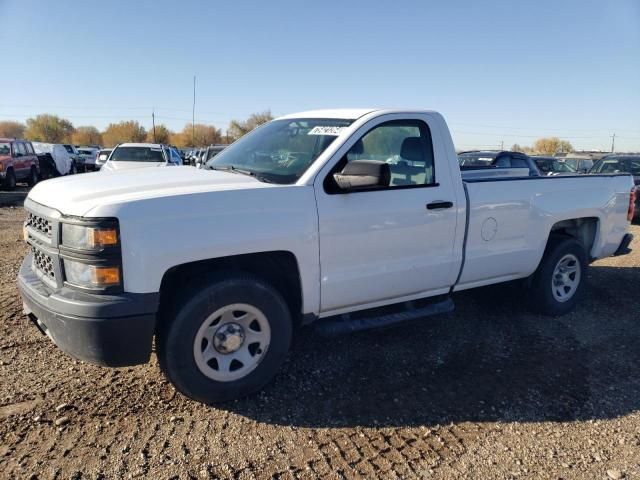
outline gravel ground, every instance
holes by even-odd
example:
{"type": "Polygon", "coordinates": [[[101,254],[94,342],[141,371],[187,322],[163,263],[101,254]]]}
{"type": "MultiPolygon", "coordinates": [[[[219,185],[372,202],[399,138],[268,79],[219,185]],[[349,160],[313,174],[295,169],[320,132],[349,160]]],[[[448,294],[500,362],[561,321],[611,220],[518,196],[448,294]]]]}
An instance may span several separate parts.
{"type": "MultiPolygon", "coordinates": [[[[393,329],[331,339],[319,338],[306,328],[297,335],[288,361],[274,382],[259,395],[215,409],[182,398],[162,377],[154,355],[150,364],[134,368],[105,369],[78,362],[61,352],[23,316],[15,282],[19,264],[27,249],[21,240],[22,209],[0,207],[0,478],[185,478],[488,478],[593,479],[640,478],[640,311],[638,301],[640,278],[640,241],[636,241],[633,255],[596,262],[589,271],[589,296],[575,312],[557,320],[525,312],[520,292],[510,284],[455,295],[456,312],[393,329]]],[[[633,233],[640,239],[640,226],[633,226],[633,233]]]]}

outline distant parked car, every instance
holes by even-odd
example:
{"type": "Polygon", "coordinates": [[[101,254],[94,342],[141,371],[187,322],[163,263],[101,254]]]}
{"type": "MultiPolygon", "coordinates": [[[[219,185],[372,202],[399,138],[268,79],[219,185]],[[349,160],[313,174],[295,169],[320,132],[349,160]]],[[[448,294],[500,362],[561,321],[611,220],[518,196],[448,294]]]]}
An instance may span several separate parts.
{"type": "Polygon", "coordinates": [[[61,144],[66,150],[70,156],[72,161],[72,173],[77,173],[78,171],[82,172],[86,171],[84,163],[84,159],[79,153],[75,145],[67,144],[61,144]]]}
{"type": "Polygon", "coordinates": [[[106,162],[113,149],[102,149],[97,152],[97,153],[95,165],[96,165],[96,170],[100,170],[102,167],[106,162]]]}
{"type": "Polygon", "coordinates": [[[597,161],[591,169],[589,173],[630,173],[633,175],[635,184],[640,186],[640,154],[627,155],[611,154],[613,155],[608,155],[597,161]]]}
{"type": "Polygon", "coordinates": [[[39,178],[39,165],[37,156],[31,143],[27,141],[14,139],[6,139],[0,138],[0,182],[5,189],[12,190],[15,188],[18,181],[25,181],[31,186],[36,184],[39,178]]]}
{"type": "Polygon", "coordinates": [[[625,155],[613,154],[604,157],[596,162],[589,172],[591,174],[616,173],[628,173],[632,174],[636,188],[635,219],[640,219],[640,154],[625,155]]]}
{"type": "Polygon", "coordinates": [[[201,153],[199,158],[196,162],[196,166],[201,166],[214,157],[222,151],[228,146],[224,145],[215,144],[208,147],[201,153]]]}
{"type": "Polygon", "coordinates": [[[565,162],[564,159],[560,159],[553,157],[533,156],[532,158],[543,176],[549,176],[573,174],[577,173],[576,169],[565,162]]]}
{"type": "Polygon", "coordinates": [[[501,151],[473,151],[463,152],[458,155],[459,164],[462,170],[479,167],[494,168],[527,168],[529,171],[529,176],[541,176],[541,175],[534,161],[527,155],[521,152],[501,151]]]}
{"type": "Polygon", "coordinates": [[[51,178],[56,177],[60,175],[56,167],[56,164],[51,154],[47,152],[48,153],[37,153],[38,162],[39,166],[39,180],[45,180],[51,178]]]}
{"type": "Polygon", "coordinates": [[[571,167],[579,173],[588,173],[594,164],[593,160],[589,158],[569,157],[565,157],[564,160],[567,165],[571,167]]]}
{"type": "Polygon", "coordinates": [[[108,171],[161,166],[169,166],[182,165],[182,160],[176,150],[163,144],[139,143],[124,143],[115,147],[101,170],[108,171]]]}
{"type": "Polygon", "coordinates": [[[80,156],[82,157],[85,171],[97,171],[96,162],[97,154],[99,150],[98,148],[90,147],[78,147],[77,150],[80,156]]]}
{"type": "Polygon", "coordinates": [[[43,170],[43,178],[47,178],[50,176],[56,176],[77,173],[76,167],[67,149],[63,145],[40,142],[32,142],[33,147],[42,165],[42,161],[48,158],[52,159],[55,170],[51,175],[45,176],[43,170]]]}

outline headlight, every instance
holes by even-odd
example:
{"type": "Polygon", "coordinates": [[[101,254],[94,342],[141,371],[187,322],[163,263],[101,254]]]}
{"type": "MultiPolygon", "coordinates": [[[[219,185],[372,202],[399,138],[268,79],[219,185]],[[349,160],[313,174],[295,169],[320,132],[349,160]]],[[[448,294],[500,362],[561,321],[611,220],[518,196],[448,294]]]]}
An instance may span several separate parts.
{"type": "Polygon", "coordinates": [[[63,223],[62,226],[62,244],[67,247],[79,249],[98,249],[106,247],[118,246],[118,233],[115,227],[97,227],[63,223]]]}
{"type": "Polygon", "coordinates": [[[95,265],[78,262],[71,260],[65,258],[63,262],[67,282],[80,287],[93,288],[105,288],[120,285],[121,281],[120,268],[117,266],[109,266],[95,265]]]}

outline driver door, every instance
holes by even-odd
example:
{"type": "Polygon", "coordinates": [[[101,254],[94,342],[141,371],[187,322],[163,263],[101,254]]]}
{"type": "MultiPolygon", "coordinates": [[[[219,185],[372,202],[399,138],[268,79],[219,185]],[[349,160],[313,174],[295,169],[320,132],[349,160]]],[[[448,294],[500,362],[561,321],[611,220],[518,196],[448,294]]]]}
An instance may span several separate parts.
{"type": "Polygon", "coordinates": [[[456,263],[453,252],[457,213],[455,196],[444,157],[439,161],[435,158],[428,118],[416,115],[409,119],[385,121],[378,119],[353,141],[347,154],[339,160],[328,174],[316,181],[316,192],[319,220],[321,280],[321,314],[328,315],[357,306],[366,307],[393,303],[407,299],[447,293],[457,274],[456,263]],[[388,185],[364,191],[342,191],[334,184],[333,175],[354,159],[384,161],[390,165],[391,177],[388,185]]]}

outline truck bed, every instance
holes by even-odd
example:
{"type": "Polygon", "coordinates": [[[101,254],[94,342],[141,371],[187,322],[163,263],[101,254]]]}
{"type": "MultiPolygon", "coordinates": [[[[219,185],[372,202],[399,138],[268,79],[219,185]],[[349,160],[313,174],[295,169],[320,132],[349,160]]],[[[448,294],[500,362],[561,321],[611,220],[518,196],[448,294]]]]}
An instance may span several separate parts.
{"type": "Polygon", "coordinates": [[[544,252],[545,243],[552,229],[586,225],[587,234],[585,239],[591,258],[595,259],[611,255],[616,251],[626,231],[626,219],[631,181],[628,174],[608,174],[542,177],[517,177],[488,175],[464,176],[463,181],[466,198],[466,230],[463,255],[464,260],[459,279],[453,290],[461,290],[494,283],[527,277],[534,272],[544,252]],[[561,223],[570,219],[574,222],[568,226],[561,223]]]}

